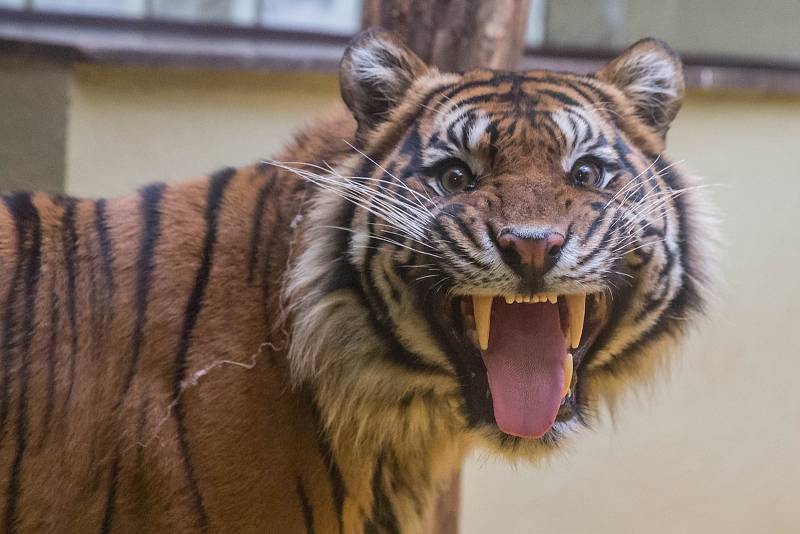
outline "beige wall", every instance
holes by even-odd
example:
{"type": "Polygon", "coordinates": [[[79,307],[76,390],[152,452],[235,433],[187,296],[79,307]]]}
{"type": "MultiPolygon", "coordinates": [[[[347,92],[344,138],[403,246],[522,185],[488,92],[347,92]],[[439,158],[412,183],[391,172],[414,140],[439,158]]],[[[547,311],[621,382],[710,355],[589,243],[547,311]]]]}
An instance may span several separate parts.
{"type": "Polygon", "coordinates": [[[66,190],[75,195],[117,195],[125,193],[144,183],[185,178],[213,171],[225,165],[244,165],[274,154],[291,136],[291,132],[308,123],[315,113],[325,109],[338,98],[338,80],[332,75],[259,74],[213,71],[116,68],[83,66],[76,69],[71,85],[68,133],[66,190]]]}
{"type": "Polygon", "coordinates": [[[658,0],[598,0],[591,2],[584,0],[547,0],[546,43],[550,45],[573,47],[621,48],[643,37],[651,36],[661,38],[684,54],[717,55],[797,62],[800,52],[800,34],[797,30],[797,21],[800,16],[800,3],[796,0],[770,0],[766,2],[755,2],[751,0],[658,0]]]}
{"type": "Polygon", "coordinates": [[[69,70],[67,66],[56,63],[23,59],[8,55],[0,55],[0,191],[32,189],[61,192],[64,188],[67,105],[69,86],[69,70]]]}
{"type": "MultiPolygon", "coordinates": [[[[671,380],[627,403],[617,414],[616,429],[606,420],[559,455],[538,466],[510,466],[478,456],[466,466],[463,533],[701,533],[800,533],[800,459],[800,396],[795,381],[800,368],[800,337],[793,336],[793,316],[800,312],[800,267],[798,211],[800,204],[800,98],[762,98],[755,95],[690,96],[670,136],[672,155],[719,186],[712,191],[723,213],[722,233],[728,245],[720,258],[726,283],[717,291],[719,303],[712,318],[675,365],[671,380]]],[[[228,164],[242,164],[271,153],[289,138],[289,132],[337,97],[333,77],[246,75],[227,73],[85,68],[79,69],[71,87],[67,184],[70,193],[91,195],[123,193],[146,181],[190,176],[228,164]]]]}

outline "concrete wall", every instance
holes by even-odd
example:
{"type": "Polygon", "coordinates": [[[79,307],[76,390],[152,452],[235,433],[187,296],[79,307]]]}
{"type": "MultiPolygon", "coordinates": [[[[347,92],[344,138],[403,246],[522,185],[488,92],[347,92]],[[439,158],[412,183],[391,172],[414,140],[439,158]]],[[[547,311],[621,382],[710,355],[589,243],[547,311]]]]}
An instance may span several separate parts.
{"type": "Polygon", "coordinates": [[[213,171],[225,165],[244,165],[273,154],[291,138],[291,133],[311,120],[315,113],[325,109],[338,98],[338,80],[331,75],[255,74],[213,71],[121,68],[103,68],[84,66],[76,69],[72,82],[70,102],[66,183],[68,192],[78,195],[117,195],[126,193],[142,183],[185,178],[213,171]]]}
{"type": "MultiPolygon", "coordinates": [[[[606,419],[558,456],[536,466],[508,466],[478,454],[466,467],[462,533],[547,534],[646,532],[650,534],[697,533],[800,533],[797,499],[800,494],[800,402],[794,377],[800,372],[800,339],[793,336],[794,316],[800,312],[800,267],[798,209],[800,205],[800,175],[796,152],[800,133],[800,98],[768,98],[745,94],[690,95],[670,136],[671,154],[716,185],[712,193],[722,211],[722,233],[727,246],[720,258],[724,277],[713,316],[677,361],[670,379],[624,404],[614,426],[606,419]]],[[[66,184],[69,192],[82,195],[121,194],[148,180],[184,178],[227,164],[243,164],[271,154],[290,137],[290,132],[337,98],[335,78],[286,75],[247,75],[215,72],[85,68],[78,69],[70,90],[66,184]]]]}
{"type": "Polygon", "coordinates": [[[69,70],[66,66],[55,63],[25,60],[9,56],[0,55],[0,190],[39,189],[55,192],[63,191],[66,166],[67,101],[69,89],[69,70]]]}
{"type": "Polygon", "coordinates": [[[750,0],[716,0],[708,1],[686,0],[602,0],[547,0],[546,43],[553,46],[614,48],[623,47],[644,36],[651,36],[663,39],[683,53],[745,57],[797,62],[800,57],[800,33],[797,29],[797,21],[800,16],[800,3],[796,0],[770,0],[766,2],[754,2],[750,0]]]}

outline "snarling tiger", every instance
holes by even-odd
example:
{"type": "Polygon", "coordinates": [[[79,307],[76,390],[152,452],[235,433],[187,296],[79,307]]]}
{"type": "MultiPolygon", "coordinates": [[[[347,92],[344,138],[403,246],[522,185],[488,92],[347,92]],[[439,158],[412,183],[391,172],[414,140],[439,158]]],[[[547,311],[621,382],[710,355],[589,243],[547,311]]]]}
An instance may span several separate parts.
{"type": "Polygon", "coordinates": [[[24,193],[3,196],[0,211],[0,482],[3,532],[130,532],[421,533],[437,493],[471,449],[482,446],[508,458],[537,458],[592,419],[599,401],[656,367],[703,305],[710,234],[702,189],[664,156],[666,134],[685,90],[680,60],[670,48],[655,39],[638,42],[593,75],[477,70],[456,74],[431,69],[390,34],[371,30],[358,36],[345,51],[340,72],[343,106],[297,137],[279,159],[185,183],[149,185],[128,198],[88,200],[24,193]]]}

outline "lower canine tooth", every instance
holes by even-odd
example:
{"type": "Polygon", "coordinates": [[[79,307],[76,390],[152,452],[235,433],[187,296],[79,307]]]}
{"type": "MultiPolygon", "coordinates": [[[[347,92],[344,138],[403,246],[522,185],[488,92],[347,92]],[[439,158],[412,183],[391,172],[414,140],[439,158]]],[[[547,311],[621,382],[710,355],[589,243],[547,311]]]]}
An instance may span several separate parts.
{"type": "Polygon", "coordinates": [[[565,357],[564,364],[564,381],[561,396],[563,399],[569,392],[570,388],[572,379],[573,371],[573,357],[571,353],[567,353],[565,357]]]}
{"type": "Polygon", "coordinates": [[[476,329],[480,348],[483,350],[488,350],[488,344],[490,328],[490,320],[493,297],[482,295],[473,295],[473,312],[475,317],[476,329]]]}

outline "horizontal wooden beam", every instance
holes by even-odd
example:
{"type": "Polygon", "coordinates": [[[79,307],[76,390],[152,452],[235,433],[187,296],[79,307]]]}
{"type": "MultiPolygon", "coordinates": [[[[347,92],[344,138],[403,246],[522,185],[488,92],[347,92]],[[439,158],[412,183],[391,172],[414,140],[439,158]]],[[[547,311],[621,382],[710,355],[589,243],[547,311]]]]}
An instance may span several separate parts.
{"type": "MultiPolygon", "coordinates": [[[[247,27],[140,19],[53,14],[0,9],[0,52],[25,55],[57,61],[120,64],[136,64],[245,70],[334,72],[350,36],[308,32],[282,31],[259,27],[247,27]]],[[[709,90],[750,90],[768,93],[800,93],[800,64],[747,60],[719,57],[685,56],[687,83],[690,89],[709,90]]],[[[521,63],[523,69],[541,68],[580,72],[592,72],[615,54],[609,50],[571,50],[538,48],[526,50],[521,63]]]]}

